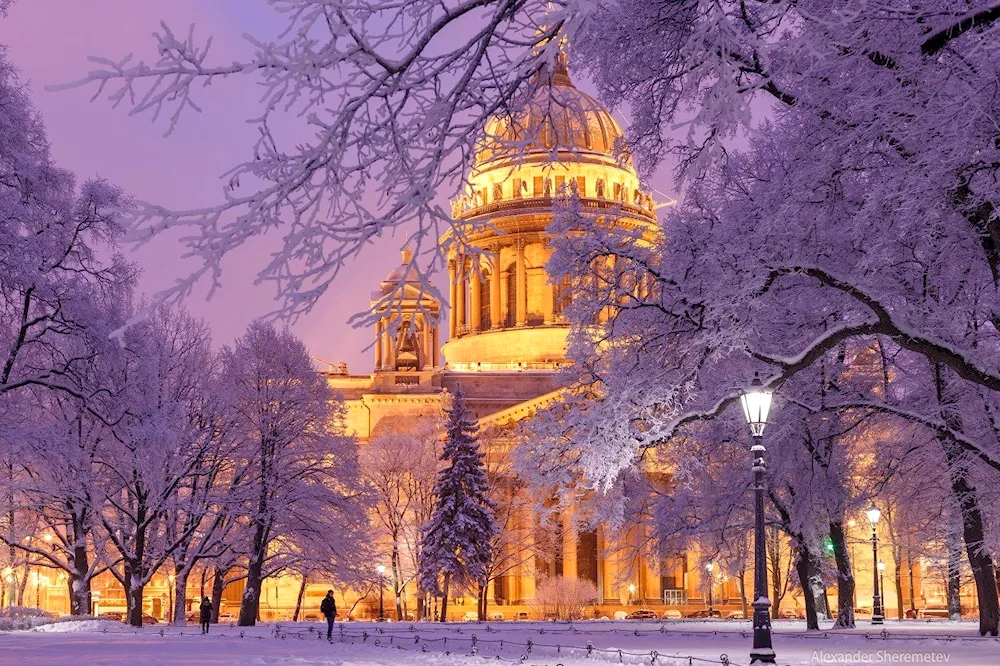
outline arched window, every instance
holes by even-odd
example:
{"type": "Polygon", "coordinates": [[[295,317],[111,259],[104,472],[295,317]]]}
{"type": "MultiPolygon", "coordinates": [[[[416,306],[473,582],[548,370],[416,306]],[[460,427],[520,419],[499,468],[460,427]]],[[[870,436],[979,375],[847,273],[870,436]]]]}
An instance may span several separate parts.
{"type": "Polygon", "coordinates": [[[507,291],[505,321],[505,326],[512,327],[516,326],[517,306],[516,269],[513,263],[508,269],[506,273],[506,281],[507,291]]]}
{"type": "Polygon", "coordinates": [[[492,278],[489,270],[484,269],[482,273],[482,279],[480,291],[480,299],[481,307],[480,320],[481,330],[488,330],[492,327],[491,314],[491,296],[492,278]]]}

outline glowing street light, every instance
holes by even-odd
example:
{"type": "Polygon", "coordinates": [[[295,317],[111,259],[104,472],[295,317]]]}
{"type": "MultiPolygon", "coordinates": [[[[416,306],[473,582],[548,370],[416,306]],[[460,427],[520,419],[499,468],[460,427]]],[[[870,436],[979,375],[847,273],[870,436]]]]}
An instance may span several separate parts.
{"type": "Polygon", "coordinates": [[[713,595],[714,581],[713,570],[714,572],[714,563],[708,562],[706,565],[708,583],[709,601],[708,600],[709,620],[714,616],[713,611],[714,599],[713,595]]]}
{"type": "Polygon", "coordinates": [[[873,571],[873,606],[872,625],[879,625],[884,624],[884,619],[880,589],[880,573],[878,555],[878,546],[877,527],[881,514],[880,510],[874,504],[866,512],[867,516],[872,528],[873,563],[876,567],[873,571]]]}
{"type": "Polygon", "coordinates": [[[740,395],[744,415],[753,437],[752,454],[752,470],[754,474],[754,504],[755,508],[754,553],[753,647],[750,653],[751,664],[775,664],[775,653],[772,646],[770,609],[770,602],[767,595],[767,566],[764,527],[764,497],[765,449],[762,438],[771,406],[772,392],[764,388],[756,373],[750,387],[740,395]]]}

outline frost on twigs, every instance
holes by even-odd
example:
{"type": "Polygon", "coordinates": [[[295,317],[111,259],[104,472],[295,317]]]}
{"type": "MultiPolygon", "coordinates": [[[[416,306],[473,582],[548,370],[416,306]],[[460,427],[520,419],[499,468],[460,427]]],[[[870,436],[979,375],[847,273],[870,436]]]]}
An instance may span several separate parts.
{"type": "Polygon", "coordinates": [[[188,257],[199,259],[201,266],[156,298],[165,299],[189,293],[196,282],[206,279],[213,290],[219,286],[222,258],[250,238],[278,230],[281,240],[269,263],[258,271],[258,282],[274,283],[280,303],[277,313],[293,317],[308,311],[358,253],[384,235],[399,233],[412,249],[425,277],[443,266],[437,239],[448,229],[462,236],[468,229],[455,227],[442,198],[458,195],[487,118],[509,112],[544,63],[553,62],[558,46],[551,38],[576,19],[566,8],[541,0],[443,3],[425,0],[401,4],[379,0],[329,3],[316,0],[280,0],[270,3],[287,25],[274,41],[248,36],[254,55],[234,62],[211,49],[211,40],[198,41],[192,26],[183,39],[164,24],[156,35],[158,60],[92,58],[98,68],[82,79],[56,88],[91,86],[96,96],[167,125],[168,134],[194,109],[209,83],[222,78],[247,79],[262,89],[259,106],[248,114],[259,135],[240,162],[223,175],[226,185],[217,205],[198,209],[169,210],[152,203],[140,203],[132,213],[132,240],[140,243],[169,229],[182,230],[188,257]],[[273,128],[291,124],[295,130],[281,135],[273,128]]]}

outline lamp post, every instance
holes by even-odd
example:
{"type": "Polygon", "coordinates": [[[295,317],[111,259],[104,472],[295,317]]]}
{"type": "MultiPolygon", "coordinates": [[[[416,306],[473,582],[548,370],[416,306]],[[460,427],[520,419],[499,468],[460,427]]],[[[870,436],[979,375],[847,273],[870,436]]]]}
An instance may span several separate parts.
{"type": "Polygon", "coordinates": [[[709,562],[706,565],[709,598],[708,603],[708,616],[710,620],[713,616],[714,596],[713,597],[714,579],[713,572],[715,563],[709,562]]]}
{"type": "Polygon", "coordinates": [[[753,615],[753,647],[750,653],[751,664],[775,664],[775,653],[772,647],[770,609],[770,602],[767,595],[767,579],[764,522],[764,476],[765,468],[764,455],[765,449],[762,438],[771,404],[771,392],[764,388],[757,374],[748,390],[744,391],[741,396],[742,407],[753,438],[752,453],[752,470],[754,474],[754,495],[755,514],[754,537],[754,588],[753,615]]]}
{"type": "MultiPolygon", "coordinates": [[[[854,548],[855,538],[847,534],[847,541],[849,545],[850,553],[852,577],[854,578],[853,593],[853,608],[857,609],[857,582],[855,573],[855,555],[854,548]]],[[[852,519],[849,519],[847,524],[851,531],[853,531],[857,524],[856,520],[852,519]]]]}
{"type": "Polygon", "coordinates": [[[382,623],[385,619],[384,612],[384,575],[387,568],[381,564],[376,567],[379,575],[379,616],[378,620],[382,623]]]}
{"type": "Polygon", "coordinates": [[[635,602],[636,585],[632,583],[628,584],[629,598],[629,605],[635,605],[636,601],[635,602]]]}
{"type": "Polygon", "coordinates": [[[872,528],[872,534],[871,539],[873,551],[873,563],[874,567],[873,572],[873,606],[872,625],[880,625],[884,624],[884,620],[880,590],[879,573],[877,525],[880,518],[881,512],[876,506],[872,505],[867,511],[867,516],[872,528]]]}
{"type": "MultiPolygon", "coordinates": [[[[885,591],[883,574],[886,566],[884,561],[879,560],[877,565],[879,582],[879,587],[884,597],[884,591],[885,591]]],[[[884,608],[883,610],[883,616],[884,614],[884,608]]]]}

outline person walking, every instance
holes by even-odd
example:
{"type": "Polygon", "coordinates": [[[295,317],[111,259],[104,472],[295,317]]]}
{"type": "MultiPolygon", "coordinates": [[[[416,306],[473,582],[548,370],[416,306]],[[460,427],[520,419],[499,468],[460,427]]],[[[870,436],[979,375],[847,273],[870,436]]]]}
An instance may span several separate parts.
{"type": "Polygon", "coordinates": [[[327,623],[327,639],[332,641],[332,633],[336,617],[337,610],[336,608],[333,590],[329,590],[321,603],[320,610],[326,619],[327,623]]]}
{"type": "Polygon", "coordinates": [[[202,634],[208,634],[211,621],[213,607],[211,599],[206,596],[203,599],[200,605],[199,619],[201,624],[202,634]]]}

